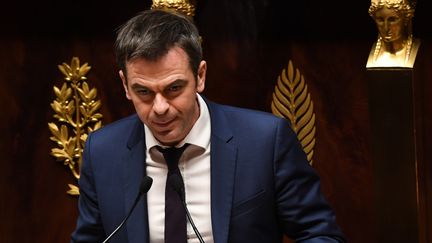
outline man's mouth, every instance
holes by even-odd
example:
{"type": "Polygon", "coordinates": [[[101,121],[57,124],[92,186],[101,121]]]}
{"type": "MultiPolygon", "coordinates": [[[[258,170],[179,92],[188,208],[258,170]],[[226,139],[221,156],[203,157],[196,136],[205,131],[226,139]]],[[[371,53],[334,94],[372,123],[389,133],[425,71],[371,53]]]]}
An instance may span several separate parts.
{"type": "Polygon", "coordinates": [[[154,121],[152,122],[156,127],[161,128],[165,128],[169,126],[173,123],[175,119],[171,119],[169,120],[154,121]]]}

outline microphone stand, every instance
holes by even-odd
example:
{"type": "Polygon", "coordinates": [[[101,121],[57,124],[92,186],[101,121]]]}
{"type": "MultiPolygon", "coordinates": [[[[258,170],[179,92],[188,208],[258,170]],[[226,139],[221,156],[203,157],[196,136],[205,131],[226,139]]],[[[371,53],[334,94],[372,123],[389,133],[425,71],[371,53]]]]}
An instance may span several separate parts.
{"type": "Polygon", "coordinates": [[[183,180],[180,174],[171,174],[169,179],[169,183],[178,194],[181,200],[183,207],[184,208],[186,212],[187,218],[191,225],[200,243],[205,243],[200,233],[194,223],[186,204],[185,199],[184,185],[183,180]]]}
{"type": "Polygon", "coordinates": [[[147,176],[145,176],[142,181],[140,185],[139,192],[132,206],[127,215],[115,230],[101,243],[106,243],[116,234],[119,229],[121,229],[124,224],[130,216],[133,210],[136,206],[138,202],[142,195],[148,192],[151,186],[153,181],[151,177],[147,176]]]}
{"type": "Polygon", "coordinates": [[[185,201],[182,201],[182,205],[183,205],[186,212],[187,217],[197,237],[200,243],[205,243],[200,233],[194,223],[188,209],[186,204],[185,201]]]}

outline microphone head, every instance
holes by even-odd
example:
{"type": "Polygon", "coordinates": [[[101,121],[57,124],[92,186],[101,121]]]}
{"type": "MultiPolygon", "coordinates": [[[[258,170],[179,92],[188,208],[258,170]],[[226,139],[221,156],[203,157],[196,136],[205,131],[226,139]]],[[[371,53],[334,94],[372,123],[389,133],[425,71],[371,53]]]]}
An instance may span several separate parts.
{"type": "Polygon", "coordinates": [[[151,177],[147,176],[144,176],[142,180],[140,185],[139,192],[141,194],[147,193],[152,185],[153,179],[151,177]]]}
{"type": "Polygon", "coordinates": [[[169,174],[168,182],[172,187],[179,195],[183,202],[184,200],[184,183],[182,178],[180,174],[175,173],[170,175],[169,174]]]}

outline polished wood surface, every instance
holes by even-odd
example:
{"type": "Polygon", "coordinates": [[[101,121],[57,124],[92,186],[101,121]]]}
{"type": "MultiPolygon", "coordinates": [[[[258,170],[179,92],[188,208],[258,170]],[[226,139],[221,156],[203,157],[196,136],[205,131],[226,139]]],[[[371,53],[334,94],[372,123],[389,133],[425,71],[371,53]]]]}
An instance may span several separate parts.
{"type": "MultiPolygon", "coordinates": [[[[369,123],[367,75],[365,67],[370,48],[376,37],[375,27],[367,12],[369,1],[351,1],[349,11],[337,11],[340,5],[346,6],[346,2],[272,1],[259,0],[255,1],[204,0],[199,2],[195,19],[203,38],[204,55],[209,64],[205,95],[214,101],[249,108],[270,111],[271,96],[278,76],[290,59],[305,77],[315,106],[317,132],[314,165],[322,180],[322,189],[336,212],[338,221],[350,243],[378,243],[376,219],[373,202],[375,185],[371,152],[371,131],[369,123]]],[[[62,76],[56,66],[76,56],[93,67],[87,76],[91,85],[97,88],[103,104],[102,109],[104,125],[134,112],[131,104],[125,99],[112,50],[115,28],[137,12],[149,8],[149,1],[133,1],[117,4],[102,1],[82,2],[61,6],[60,2],[37,1],[22,9],[19,3],[13,3],[7,8],[2,9],[0,41],[0,109],[2,113],[0,121],[0,196],[0,242],[67,242],[75,225],[77,210],[77,199],[66,194],[67,183],[76,183],[68,169],[49,155],[52,145],[47,123],[53,121],[50,103],[54,98],[52,87],[61,84],[62,76]],[[46,10],[53,4],[64,11],[54,12],[46,10]]],[[[422,202],[423,217],[420,226],[425,228],[424,242],[431,242],[432,196],[432,165],[432,139],[432,101],[432,53],[430,48],[432,32],[427,20],[432,4],[420,1],[414,24],[414,34],[423,40],[424,63],[418,97],[424,105],[420,109],[419,121],[423,127],[419,136],[423,146],[423,182],[421,186],[425,196],[422,202]]],[[[386,232],[393,235],[399,232],[386,232]]]]}
{"type": "Polygon", "coordinates": [[[369,98],[370,121],[372,134],[371,139],[373,170],[375,185],[375,198],[377,225],[380,229],[377,239],[381,241],[419,242],[419,236],[418,195],[418,187],[417,168],[420,161],[417,155],[415,139],[416,133],[414,114],[414,100],[413,96],[414,69],[374,68],[368,70],[369,98]],[[400,232],[400,234],[386,234],[386,232],[400,232]]]}

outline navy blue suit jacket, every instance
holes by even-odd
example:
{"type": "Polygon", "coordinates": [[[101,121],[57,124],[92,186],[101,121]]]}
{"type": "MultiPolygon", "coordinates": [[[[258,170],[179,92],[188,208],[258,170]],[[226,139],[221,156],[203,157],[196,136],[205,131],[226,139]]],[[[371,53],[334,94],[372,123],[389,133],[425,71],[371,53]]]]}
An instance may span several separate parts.
{"type": "MultiPolygon", "coordinates": [[[[219,105],[206,101],[209,108],[211,119],[211,208],[213,234],[215,243],[266,243],[281,242],[283,233],[295,240],[305,242],[338,242],[342,237],[333,212],[320,192],[319,177],[309,165],[301,147],[287,120],[279,118],[267,113],[219,105]]],[[[145,164],[145,139],[143,125],[137,116],[133,115],[100,129],[89,136],[86,143],[80,181],[79,216],[76,229],[72,236],[72,242],[100,242],[116,228],[131,207],[139,189],[140,182],[146,173],[145,164]]],[[[124,227],[110,242],[149,243],[148,217],[145,197],[139,203],[124,227]]]]}

